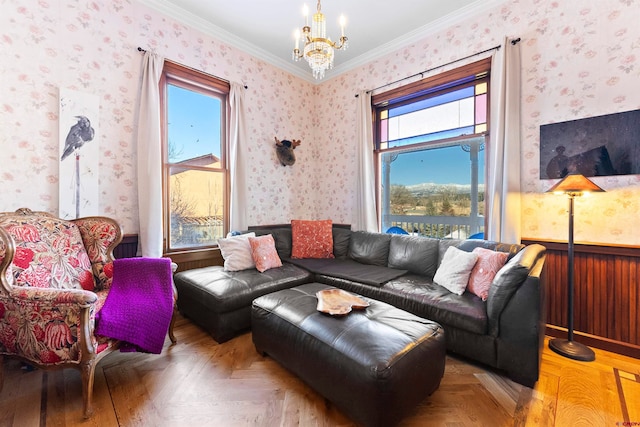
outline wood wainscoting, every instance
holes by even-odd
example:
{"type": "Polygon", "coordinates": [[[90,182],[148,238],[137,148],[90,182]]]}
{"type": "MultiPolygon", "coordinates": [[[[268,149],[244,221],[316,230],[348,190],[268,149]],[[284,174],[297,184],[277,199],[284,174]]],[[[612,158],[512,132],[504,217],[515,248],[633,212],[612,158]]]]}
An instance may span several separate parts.
{"type": "MultiPolygon", "coordinates": [[[[583,244],[574,244],[574,288],[574,339],[588,345],[640,359],[640,248],[625,246],[606,246],[583,244]]],[[[523,244],[539,243],[547,248],[547,256],[545,264],[547,284],[546,291],[547,325],[547,335],[566,338],[568,297],[567,291],[568,247],[567,243],[522,239],[523,244]]]]}
{"type": "MultiPolygon", "coordinates": [[[[216,265],[223,265],[223,261],[219,249],[212,249],[210,248],[196,251],[182,252],[177,252],[166,255],[174,262],[178,264],[178,272],[180,271],[216,265]]],[[[122,241],[114,250],[114,254],[115,258],[135,257],[137,253],[138,239],[138,235],[125,235],[122,241]]]]}

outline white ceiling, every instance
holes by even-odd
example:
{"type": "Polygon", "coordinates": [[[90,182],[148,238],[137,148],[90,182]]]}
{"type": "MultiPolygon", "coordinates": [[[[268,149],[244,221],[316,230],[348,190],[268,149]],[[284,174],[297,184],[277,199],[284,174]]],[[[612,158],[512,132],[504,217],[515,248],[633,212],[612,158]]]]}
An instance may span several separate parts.
{"type": "MultiPolygon", "coordinates": [[[[324,79],[329,79],[421,38],[505,1],[501,0],[392,0],[388,2],[380,0],[324,0],[321,7],[327,21],[327,33],[334,41],[340,37],[339,16],[343,13],[347,20],[345,34],[349,39],[348,50],[335,52],[334,69],[328,71],[324,79]]],[[[306,61],[293,62],[291,58],[294,42],[293,32],[304,24],[302,9],[304,2],[308,5],[311,15],[316,9],[316,0],[137,0],[144,4],[251,54],[302,78],[315,83],[306,61]]]]}

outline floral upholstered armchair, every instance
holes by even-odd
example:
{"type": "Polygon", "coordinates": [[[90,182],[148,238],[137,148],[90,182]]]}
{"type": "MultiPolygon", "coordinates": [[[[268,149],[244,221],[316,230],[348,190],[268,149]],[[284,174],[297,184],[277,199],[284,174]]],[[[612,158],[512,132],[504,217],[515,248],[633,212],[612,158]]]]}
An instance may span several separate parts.
{"type": "MultiPolygon", "coordinates": [[[[0,388],[2,384],[2,355],[16,357],[37,367],[47,369],[72,367],[81,370],[84,416],[90,416],[95,366],[98,361],[118,347],[120,341],[95,334],[96,315],[104,305],[111,286],[114,261],[113,250],[122,240],[122,229],[114,220],[104,217],[87,217],[69,221],[57,218],[47,213],[21,209],[13,213],[0,213],[0,388]]],[[[170,328],[170,338],[175,341],[170,328]]]]}

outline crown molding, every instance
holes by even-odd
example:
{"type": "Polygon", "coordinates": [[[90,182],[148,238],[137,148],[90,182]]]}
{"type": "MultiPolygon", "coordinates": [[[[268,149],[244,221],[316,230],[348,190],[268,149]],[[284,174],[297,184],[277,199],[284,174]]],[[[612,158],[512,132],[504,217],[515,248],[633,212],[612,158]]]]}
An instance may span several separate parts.
{"type": "Polygon", "coordinates": [[[506,0],[478,0],[473,3],[429,23],[400,37],[392,40],[369,52],[333,67],[332,77],[362,66],[377,59],[428,37],[475,16],[486,12],[501,4],[505,3],[506,0]]]}
{"type": "Polygon", "coordinates": [[[342,74],[366,64],[454,25],[491,9],[508,0],[478,0],[471,4],[442,17],[402,36],[388,42],[377,48],[341,64],[334,66],[329,75],[322,80],[315,80],[310,72],[291,61],[286,61],[255,45],[211,23],[200,17],[165,0],[135,0],[140,3],[234,47],[283,70],[312,84],[319,85],[342,74]]]}
{"type": "Polygon", "coordinates": [[[282,69],[287,72],[312,83],[316,82],[312,75],[299,67],[292,62],[283,60],[267,51],[215,25],[196,15],[165,0],[136,0],[137,2],[157,11],[202,32],[268,63],[282,69]]]}

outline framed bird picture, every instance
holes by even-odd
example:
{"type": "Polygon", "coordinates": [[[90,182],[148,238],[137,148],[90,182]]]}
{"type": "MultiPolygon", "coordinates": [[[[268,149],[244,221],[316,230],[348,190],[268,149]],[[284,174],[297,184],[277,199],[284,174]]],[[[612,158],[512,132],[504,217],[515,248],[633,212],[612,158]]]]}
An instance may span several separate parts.
{"type": "Polygon", "coordinates": [[[69,219],[87,216],[98,215],[99,181],[98,169],[99,159],[99,96],[84,93],[60,87],[59,107],[59,217],[69,219]]]}

